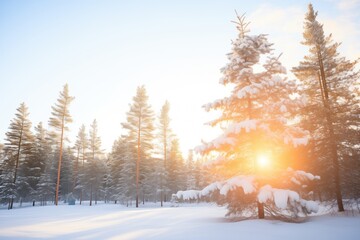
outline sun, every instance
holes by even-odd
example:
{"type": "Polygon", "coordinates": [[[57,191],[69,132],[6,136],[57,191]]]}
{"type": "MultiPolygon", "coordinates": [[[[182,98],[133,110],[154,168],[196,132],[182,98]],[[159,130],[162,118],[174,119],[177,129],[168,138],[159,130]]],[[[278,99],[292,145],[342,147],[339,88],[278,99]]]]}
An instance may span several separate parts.
{"type": "Polygon", "coordinates": [[[267,167],[270,165],[270,159],[267,155],[261,154],[263,155],[258,155],[256,161],[257,161],[257,165],[262,168],[267,167]]]}

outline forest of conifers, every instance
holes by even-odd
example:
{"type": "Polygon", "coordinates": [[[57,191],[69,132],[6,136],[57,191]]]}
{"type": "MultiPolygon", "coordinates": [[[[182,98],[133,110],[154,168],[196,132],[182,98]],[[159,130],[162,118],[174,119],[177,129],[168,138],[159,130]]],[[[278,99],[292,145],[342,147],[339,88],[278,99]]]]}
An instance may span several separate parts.
{"type": "MultiPolygon", "coordinates": [[[[171,129],[170,103],[166,102],[156,115],[149,102],[145,86],[139,86],[129,106],[126,121],[121,124],[126,133],[115,140],[111,152],[105,153],[102,148],[96,120],[90,125],[80,127],[75,143],[67,142],[68,127],[72,120],[69,107],[74,99],[70,94],[69,86],[65,84],[52,108],[48,126],[40,123],[34,125],[29,118],[29,110],[25,103],[21,103],[11,121],[3,143],[0,147],[0,202],[12,209],[15,202],[31,202],[42,205],[72,199],[91,205],[101,201],[138,206],[152,201],[162,206],[164,202],[192,200],[214,201],[227,205],[230,213],[239,213],[249,209],[254,210],[260,218],[265,214],[278,213],[276,199],[264,196],[265,192],[278,193],[278,188],[298,193],[301,198],[319,201],[333,201],[338,211],[344,211],[348,200],[358,201],[360,194],[360,77],[358,62],[345,59],[338,50],[340,43],[334,42],[331,35],[324,33],[323,26],[317,19],[317,13],[310,4],[304,22],[303,43],[308,49],[302,61],[291,69],[296,79],[289,79],[286,70],[282,65],[280,56],[274,56],[272,46],[265,34],[252,35],[244,16],[237,16],[236,24],[238,36],[232,43],[231,53],[227,54],[228,62],[221,70],[223,77],[219,83],[232,89],[230,95],[204,105],[206,111],[216,110],[222,114],[208,124],[221,127],[223,134],[212,141],[206,142],[189,153],[186,160],[182,155],[179,145],[181,141],[171,129]],[[264,167],[256,163],[260,154],[272,159],[271,166],[264,167]],[[202,192],[181,192],[177,194],[179,190],[202,190],[202,192]],[[248,183],[256,189],[245,187],[248,183]]],[[[303,208],[307,203],[289,195],[289,201],[298,201],[303,208]]],[[[291,211],[298,211],[299,207],[289,203],[291,211]]]]}

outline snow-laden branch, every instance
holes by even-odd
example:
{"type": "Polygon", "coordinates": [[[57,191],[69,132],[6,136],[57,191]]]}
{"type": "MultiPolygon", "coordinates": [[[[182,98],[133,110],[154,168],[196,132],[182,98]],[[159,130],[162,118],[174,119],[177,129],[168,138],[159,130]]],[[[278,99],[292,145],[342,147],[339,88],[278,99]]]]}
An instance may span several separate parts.
{"type": "Polygon", "coordinates": [[[284,143],[290,145],[290,144],[294,146],[294,147],[303,146],[307,145],[310,137],[308,136],[310,136],[309,132],[297,127],[290,127],[284,130],[283,137],[284,143]]]}
{"type": "MultiPolygon", "coordinates": [[[[314,213],[318,212],[318,202],[302,199],[299,194],[295,191],[288,189],[273,188],[271,185],[267,184],[259,188],[257,180],[255,176],[239,175],[241,176],[236,176],[224,181],[213,182],[201,190],[196,190],[178,191],[175,195],[178,200],[187,200],[198,199],[207,196],[209,196],[217,190],[222,196],[227,196],[229,192],[241,188],[245,195],[256,193],[256,199],[254,199],[254,204],[256,201],[270,206],[272,205],[281,210],[296,209],[297,212],[314,213]]],[[[320,179],[320,177],[303,171],[295,171],[290,168],[286,171],[293,175],[291,182],[295,178],[297,182],[310,180],[311,181],[320,179]]]]}
{"type": "MultiPolygon", "coordinates": [[[[306,209],[306,213],[310,213],[314,212],[315,213],[318,211],[319,207],[317,202],[309,200],[301,199],[298,193],[294,191],[286,189],[281,189],[273,188],[269,185],[264,185],[259,191],[257,196],[257,200],[261,203],[274,203],[277,208],[284,210],[289,207],[293,207],[297,208],[301,207],[306,209]]],[[[300,210],[302,209],[297,209],[300,210]]]]}
{"type": "Polygon", "coordinates": [[[249,194],[255,192],[256,190],[255,181],[254,183],[255,177],[253,176],[237,176],[221,182],[220,181],[212,183],[207,186],[201,190],[196,190],[178,191],[175,196],[179,199],[186,200],[195,199],[210,195],[212,193],[215,191],[219,190],[220,194],[223,195],[227,195],[229,191],[231,191],[237,188],[242,188],[245,194],[249,194]]]}

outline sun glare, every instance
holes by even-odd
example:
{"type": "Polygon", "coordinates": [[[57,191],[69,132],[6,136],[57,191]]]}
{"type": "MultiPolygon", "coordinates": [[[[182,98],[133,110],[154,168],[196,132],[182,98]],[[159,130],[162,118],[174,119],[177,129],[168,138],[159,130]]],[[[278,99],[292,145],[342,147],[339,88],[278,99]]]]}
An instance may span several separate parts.
{"type": "Polygon", "coordinates": [[[270,165],[270,160],[268,156],[266,155],[260,155],[258,156],[257,157],[257,165],[260,167],[266,167],[270,165]]]}

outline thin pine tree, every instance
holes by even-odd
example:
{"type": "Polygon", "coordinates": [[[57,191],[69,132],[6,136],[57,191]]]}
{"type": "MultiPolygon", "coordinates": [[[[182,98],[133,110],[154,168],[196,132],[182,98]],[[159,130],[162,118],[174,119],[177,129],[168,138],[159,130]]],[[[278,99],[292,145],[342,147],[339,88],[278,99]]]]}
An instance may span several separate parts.
{"type": "Polygon", "coordinates": [[[49,121],[49,125],[55,129],[55,135],[58,139],[59,147],[59,155],[57,173],[57,178],[55,194],[55,205],[58,205],[59,193],[60,182],[61,172],[61,167],[63,152],[63,146],[65,137],[65,133],[68,129],[67,124],[73,122],[69,110],[70,104],[74,99],[74,97],[70,96],[68,86],[66,83],[63,88],[57,101],[53,107],[52,105],[52,113],[51,111],[52,116],[49,121]]]}

